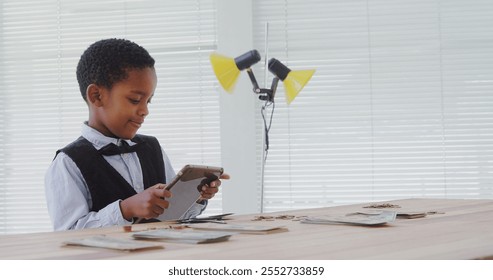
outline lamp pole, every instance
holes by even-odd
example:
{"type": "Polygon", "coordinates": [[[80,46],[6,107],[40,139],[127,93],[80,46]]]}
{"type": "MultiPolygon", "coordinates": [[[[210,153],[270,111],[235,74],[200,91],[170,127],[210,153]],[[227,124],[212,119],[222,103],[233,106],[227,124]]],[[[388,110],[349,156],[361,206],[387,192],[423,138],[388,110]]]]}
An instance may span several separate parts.
{"type": "MultiPolygon", "coordinates": [[[[267,128],[264,120],[263,124],[262,135],[262,146],[261,167],[261,171],[260,194],[260,213],[263,213],[264,209],[264,183],[265,173],[266,153],[266,132],[267,128]]],[[[268,68],[268,38],[269,24],[267,21],[265,24],[265,48],[264,53],[265,51],[264,62],[264,87],[267,88],[268,68]]]]}

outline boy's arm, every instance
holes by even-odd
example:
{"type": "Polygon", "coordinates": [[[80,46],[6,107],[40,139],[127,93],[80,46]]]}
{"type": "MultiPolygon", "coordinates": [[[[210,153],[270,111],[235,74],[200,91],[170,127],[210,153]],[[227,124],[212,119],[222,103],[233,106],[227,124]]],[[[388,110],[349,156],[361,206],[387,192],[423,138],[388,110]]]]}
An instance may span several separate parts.
{"type": "Polygon", "coordinates": [[[63,230],[102,227],[106,226],[131,224],[131,222],[125,220],[122,216],[119,205],[119,201],[114,202],[97,212],[91,212],[90,209],[92,203],[88,189],[84,179],[79,169],[69,156],[63,153],[59,153],[50,166],[45,177],[45,190],[48,210],[55,230],[63,230]]]}

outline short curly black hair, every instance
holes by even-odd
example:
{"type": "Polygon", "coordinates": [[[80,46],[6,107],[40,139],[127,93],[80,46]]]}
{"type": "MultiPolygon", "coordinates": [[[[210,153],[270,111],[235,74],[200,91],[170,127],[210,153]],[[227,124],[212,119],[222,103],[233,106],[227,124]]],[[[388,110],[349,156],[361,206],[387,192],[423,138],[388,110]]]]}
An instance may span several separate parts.
{"type": "Polygon", "coordinates": [[[82,55],[78,63],[76,73],[79,86],[83,99],[87,102],[86,90],[91,83],[111,89],[114,83],[128,78],[128,71],[134,69],[154,68],[155,61],[145,49],[137,44],[129,40],[112,38],[98,41],[89,46],[82,55]]]}

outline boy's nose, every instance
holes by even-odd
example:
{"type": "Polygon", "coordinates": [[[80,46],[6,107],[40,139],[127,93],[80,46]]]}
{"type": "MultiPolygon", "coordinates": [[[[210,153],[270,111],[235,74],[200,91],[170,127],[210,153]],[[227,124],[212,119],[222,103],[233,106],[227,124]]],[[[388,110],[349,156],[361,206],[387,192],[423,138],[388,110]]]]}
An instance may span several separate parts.
{"type": "Polygon", "coordinates": [[[139,108],[139,110],[138,114],[141,116],[146,116],[150,113],[149,112],[147,104],[144,105],[139,108]]]}

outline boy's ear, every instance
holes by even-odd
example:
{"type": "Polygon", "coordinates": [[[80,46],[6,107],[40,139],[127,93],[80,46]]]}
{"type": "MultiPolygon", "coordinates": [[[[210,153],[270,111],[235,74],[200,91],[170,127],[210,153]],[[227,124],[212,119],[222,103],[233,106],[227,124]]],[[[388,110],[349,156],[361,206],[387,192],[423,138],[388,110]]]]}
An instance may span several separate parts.
{"type": "Polygon", "coordinates": [[[87,88],[86,92],[87,98],[89,104],[92,104],[98,107],[101,107],[102,105],[102,95],[101,97],[102,92],[100,87],[94,84],[90,84],[87,88]]]}

